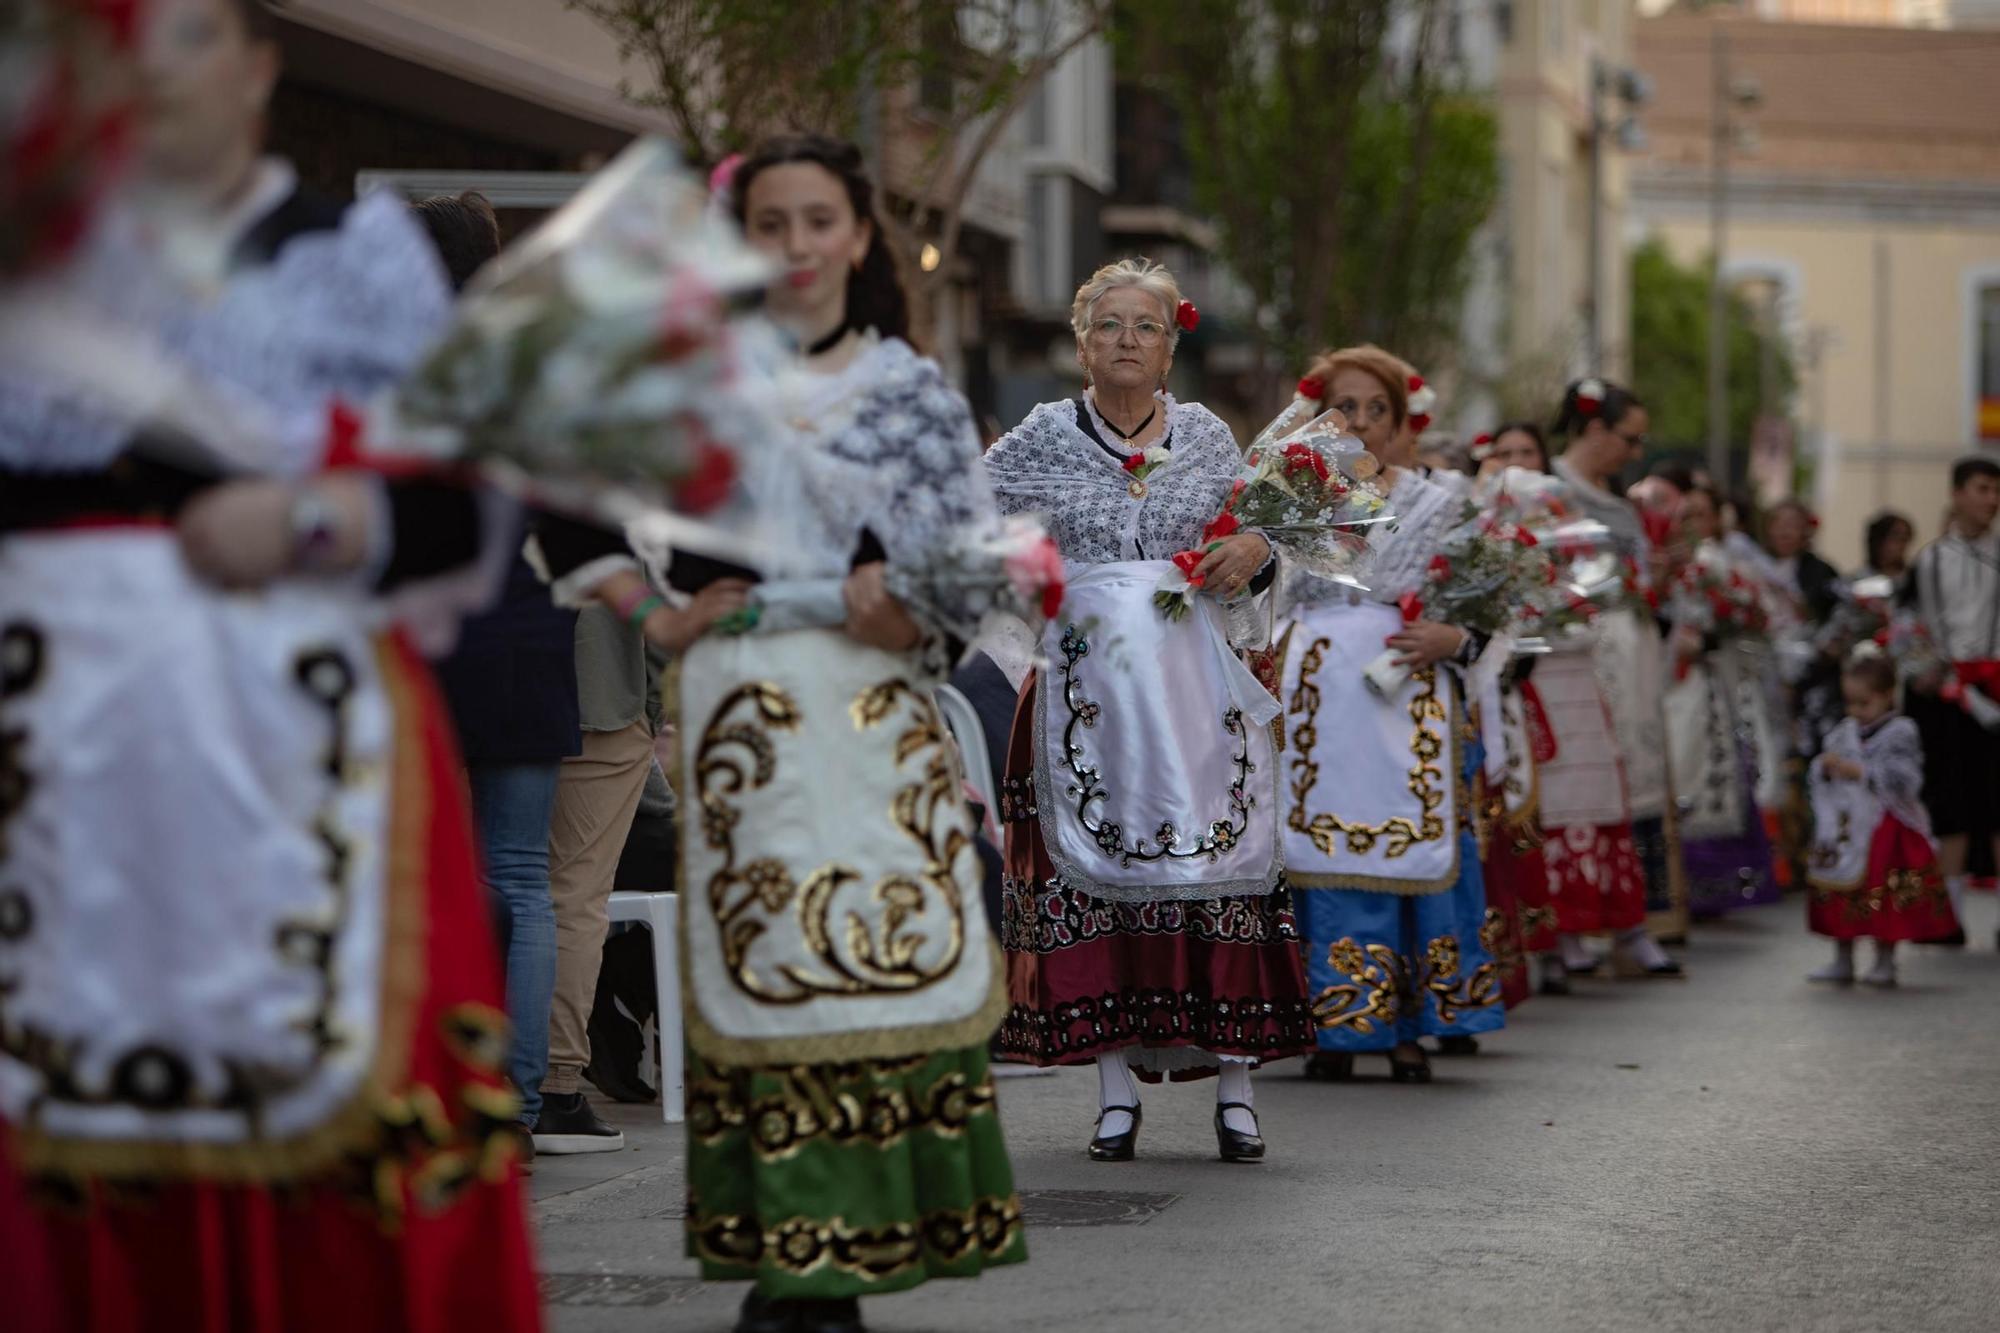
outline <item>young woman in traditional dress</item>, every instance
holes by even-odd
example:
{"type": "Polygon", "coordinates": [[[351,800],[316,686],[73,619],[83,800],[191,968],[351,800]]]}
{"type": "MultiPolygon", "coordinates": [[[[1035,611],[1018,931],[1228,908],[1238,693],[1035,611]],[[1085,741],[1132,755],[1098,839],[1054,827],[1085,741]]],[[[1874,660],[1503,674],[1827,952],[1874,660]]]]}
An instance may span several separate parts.
{"type": "Polygon", "coordinates": [[[1499,965],[1492,953],[1501,931],[1489,928],[1470,795],[1479,749],[1457,674],[1483,647],[1469,631],[1399,611],[1399,602],[1420,592],[1442,534],[1461,519],[1463,497],[1424,477],[1414,466],[1415,432],[1407,428],[1409,367],[1377,347],[1361,346],[1327,353],[1307,375],[1384,466],[1395,530],[1373,540],[1367,593],[1299,572],[1286,576],[1283,683],[1288,741],[1283,766],[1285,860],[1297,897],[1318,1046],[1307,1073],[1332,1078],[1350,1077],[1357,1052],[1384,1053],[1396,1081],[1428,1082],[1431,1070],[1419,1036],[1468,1037],[1503,1026],[1499,965]],[[1394,653],[1400,679],[1382,685],[1363,674],[1386,648],[1394,653]]]}
{"type": "Polygon", "coordinates": [[[507,1025],[453,741],[426,669],[386,609],[402,593],[506,552],[498,508],[456,485],[323,470],[330,402],[363,397],[398,378],[444,324],[451,297],[431,245],[400,200],[375,196],[345,210],[312,200],[284,163],[258,155],[262,110],[278,70],[262,7],[233,0],[157,0],[147,8],[137,132],[139,207],[112,215],[42,304],[5,316],[10,342],[0,361],[0,952],[0,1113],[29,1193],[0,1188],[0,1234],[36,1231],[68,1327],[97,1329],[530,1330],[539,1326],[537,1293],[513,1160],[515,1100],[502,1081],[507,1025]]]}
{"type": "Polygon", "coordinates": [[[1273,556],[1267,539],[1250,531],[1222,538],[1194,570],[1205,585],[1185,619],[1166,619],[1153,596],[1175,553],[1201,547],[1204,526],[1220,512],[1242,458],[1228,427],[1202,406],[1178,402],[1165,388],[1181,326],[1193,318],[1168,270],[1140,259],[1104,266],[1074,296],[1071,319],[1087,389],[1077,399],[1040,404],[986,456],[1003,511],[1040,513],[1061,548],[1070,580],[1064,612],[1045,629],[1042,672],[1023,687],[1001,800],[1006,823],[1005,929],[1011,1006],[999,1043],[1005,1057],[1039,1065],[1097,1063],[1101,1110],[1088,1153],[1097,1161],[1130,1160],[1140,1128],[1139,1078],[1219,1076],[1215,1122],[1221,1156],[1230,1161],[1262,1157],[1248,1071],[1257,1063],[1311,1050],[1310,1019],[1278,844],[1272,729],[1277,703],[1231,650],[1268,627],[1250,593],[1273,556]]]}
{"type": "MultiPolygon", "coordinates": [[[[1600,965],[1581,937],[1609,932],[1621,954],[1646,976],[1676,976],[1681,970],[1646,929],[1650,878],[1667,902],[1679,884],[1678,849],[1670,840],[1669,785],[1661,699],[1665,667],[1656,624],[1634,593],[1632,604],[1607,611],[1592,631],[1575,637],[1537,665],[1536,680],[1553,734],[1554,754],[1540,772],[1546,860],[1561,946],[1561,987],[1570,975],[1591,973],[1600,965]]],[[[1639,453],[1647,429],[1646,409],[1627,389],[1598,379],[1569,386],[1555,428],[1569,443],[1554,465],[1582,513],[1605,524],[1638,589],[1650,578],[1651,552],[1635,509],[1611,490],[1612,483],[1639,453]]]]}
{"type": "MultiPolygon", "coordinates": [[[[1778,897],[1771,847],[1757,799],[1759,787],[1758,718],[1765,706],[1763,685],[1768,656],[1762,643],[1718,636],[1678,619],[1670,640],[1675,673],[1664,700],[1676,791],[1684,793],[1679,811],[1691,914],[1712,917],[1735,908],[1772,902],[1778,897]]],[[[1717,494],[1697,484],[1686,489],[1679,506],[1682,537],[1690,545],[1689,566],[1725,578],[1734,572],[1753,588],[1762,588],[1754,570],[1740,570],[1721,543],[1721,516],[1717,494]]],[[[1667,602],[1670,620],[1690,603],[1671,596],[1667,602]]]]}
{"type": "Polygon", "coordinates": [[[1923,744],[1915,723],[1896,710],[1897,678],[1891,661],[1870,645],[1849,659],[1842,670],[1842,688],[1849,716],[1831,731],[1809,774],[1816,828],[1809,859],[1809,924],[1813,932],[1836,941],[1836,957],[1808,977],[1815,982],[1846,984],[1855,980],[1854,943],[1864,937],[1876,941],[1873,965],[1859,980],[1871,986],[1893,986],[1897,979],[1895,953],[1898,942],[1944,940],[1960,928],[1939,864],[1928,814],[1920,802],[1924,769],[1923,744]]]}
{"type": "MultiPolygon", "coordinates": [[[[781,429],[791,430],[803,504],[787,521],[796,576],[840,583],[845,625],[699,640],[681,660],[671,690],[678,719],[682,801],[699,815],[682,840],[684,939],[690,988],[687,1247],[709,1279],[754,1281],[737,1328],[744,1333],[842,1333],[862,1327],[858,1299],[1024,1259],[1022,1219],[999,1126],[985,1045],[1006,1003],[1002,967],[980,903],[980,869],[952,742],[929,696],[957,655],[945,632],[914,614],[886,589],[884,560],[920,576],[952,539],[995,519],[966,402],[908,342],[906,306],[857,148],[815,135],[769,141],[735,170],[729,196],[751,242],[780,265],[766,310],[796,340],[799,354],[774,369],[768,395],[781,429]]],[[[673,577],[690,587],[711,577],[690,568],[673,577]]],[[[954,605],[944,587],[927,604],[954,605]]]]}
{"type": "MultiPolygon", "coordinates": [[[[1482,719],[1487,755],[1486,840],[1482,860],[1490,922],[1497,922],[1501,932],[1495,954],[1502,964],[1503,1002],[1510,1010],[1530,994],[1529,957],[1553,954],[1557,946],[1540,817],[1539,768],[1554,752],[1539,694],[1530,677],[1538,656],[1517,657],[1499,677],[1498,717],[1482,719]]],[[[1541,474],[1549,471],[1546,444],[1540,428],[1529,421],[1504,424],[1474,449],[1479,470],[1475,495],[1494,485],[1510,467],[1541,474]]],[[[1440,1053],[1459,1053],[1477,1041],[1467,1037],[1440,1038],[1440,1053]]],[[[1552,977],[1560,964],[1552,968],[1544,961],[1544,974],[1552,977]]]]}

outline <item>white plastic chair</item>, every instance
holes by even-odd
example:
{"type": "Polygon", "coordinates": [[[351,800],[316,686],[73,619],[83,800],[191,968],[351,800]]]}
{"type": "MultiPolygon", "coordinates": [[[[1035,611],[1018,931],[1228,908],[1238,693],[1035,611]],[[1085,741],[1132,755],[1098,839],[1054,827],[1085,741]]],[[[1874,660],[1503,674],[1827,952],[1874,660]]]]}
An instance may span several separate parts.
{"type": "Polygon", "coordinates": [[[999,813],[992,787],[990,755],[985,739],[985,731],[976,710],[964,694],[948,683],[935,687],[934,699],[958,746],[967,785],[984,809],[990,827],[996,830],[999,813]]]}
{"type": "Polygon", "coordinates": [[[659,1041],[660,1093],[665,1123],[679,1123],[684,1119],[685,1077],[678,938],[678,903],[676,893],[621,891],[610,894],[608,913],[611,922],[636,922],[650,929],[657,995],[656,1022],[659,1041]]]}

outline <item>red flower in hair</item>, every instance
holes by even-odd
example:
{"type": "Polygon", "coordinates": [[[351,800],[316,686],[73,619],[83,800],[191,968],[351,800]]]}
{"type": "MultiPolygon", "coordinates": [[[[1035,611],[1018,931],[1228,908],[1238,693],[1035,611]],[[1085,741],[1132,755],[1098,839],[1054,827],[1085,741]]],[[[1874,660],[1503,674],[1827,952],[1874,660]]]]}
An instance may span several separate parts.
{"type": "Polygon", "coordinates": [[[1191,301],[1182,300],[1176,310],[1175,319],[1179,327],[1185,331],[1194,331],[1198,326],[1200,319],[1198,310],[1191,301]]]}
{"type": "Polygon", "coordinates": [[[1225,511],[1210,522],[1205,529],[1203,535],[1204,542],[1212,542],[1234,535],[1240,529],[1240,522],[1236,515],[1225,511]]]}
{"type": "Polygon", "coordinates": [[[1324,397],[1325,389],[1324,383],[1319,377],[1307,376],[1299,380],[1295,391],[1298,397],[1314,401],[1318,401],[1324,397]]]}
{"type": "Polygon", "coordinates": [[[1407,377],[1406,385],[1408,393],[1414,393],[1421,389],[1425,382],[1421,376],[1413,373],[1407,377]]]}
{"type": "Polygon", "coordinates": [[[1428,429],[1432,420],[1430,414],[1416,413],[1408,417],[1408,423],[1413,432],[1420,434],[1428,429]]]}
{"type": "Polygon", "coordinates": [[[1494,437],[1489,433],[1482,432],[1474,437],[1472,444],[1475,447],[1492,445],[1495,441],[1494,437]]]}

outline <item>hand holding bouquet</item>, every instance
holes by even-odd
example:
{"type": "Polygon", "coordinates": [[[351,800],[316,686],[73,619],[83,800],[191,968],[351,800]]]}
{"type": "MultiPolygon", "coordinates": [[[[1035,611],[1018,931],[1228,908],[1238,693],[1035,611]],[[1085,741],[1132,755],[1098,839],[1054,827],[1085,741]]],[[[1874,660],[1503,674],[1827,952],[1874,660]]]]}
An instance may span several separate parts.
{"type": "Polygon", "coordinates": [[[1304,381],[1293,402],[1256,436],[1220,513],[1204,530],[1202,548],[1174,555],[1175,572],[1162,579],[1154,602],[1171,621],[1184,618],[1192,604],[1192,593],[1203,585],[1195,570],[1216,544],[1240,531],[1258,531],[1295,563],[1310,573],[1359,584],[1368,559],[1370,530],[1393,521],[1384,497],[1373,482],[1380,465],[1346,429],[1344,418],[1336,411],[1317,412],[1317,392],[1308,397],[1304,381]]]}
{"type": "MultiPolygon", "coordinates": [[[[911,568],[890,560],[884,569],[884,587],[921,620],[960,639],[971,640],[989,615],[1009,613],[1036,627],[1059,612],[1066,589],[1061,553],[1037,520],[1011,516],[982,531],[961,531],[945,547],[929,552],[921,564],[911,568]]],[[[805,628],[831,628],[844,624],[847,615],[840,577],[765,583],[751,589],[750,604],[717,627],[722,633],[777,632],[805,628]]]]}

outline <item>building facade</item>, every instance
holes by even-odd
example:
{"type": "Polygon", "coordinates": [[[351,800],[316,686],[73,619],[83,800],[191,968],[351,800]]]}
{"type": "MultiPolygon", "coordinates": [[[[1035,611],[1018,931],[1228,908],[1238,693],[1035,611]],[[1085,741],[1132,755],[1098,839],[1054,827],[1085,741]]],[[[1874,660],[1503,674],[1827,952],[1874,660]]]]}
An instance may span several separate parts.
{"type": "Polygon", "coordinates": [[[1763,22],[1734,16],[1671,15],[1639,24],[1638,60],[1658,89],[1646,122],[1655,147],[1637,166],[1632,185],[1634,235],[1657,235],[1682,262],[1704,263],[1711,252],[1709,225],[1718,30],[1730,81],[1757,89],[1757,105],[1738,117],[1755,130],[1730,153],[1724,272],[1732,280],[1767,292],[1799,365],[1801,388],[1790,408],[1828,556],[1850,567],[1859,560],[1861,527],[1884,507],[1907,514],[1926,538],[1938,532],[1949,464],[1969,451],[2000,448],[2000,137],[2000,35],[1988,32],[1763,22]]]}

